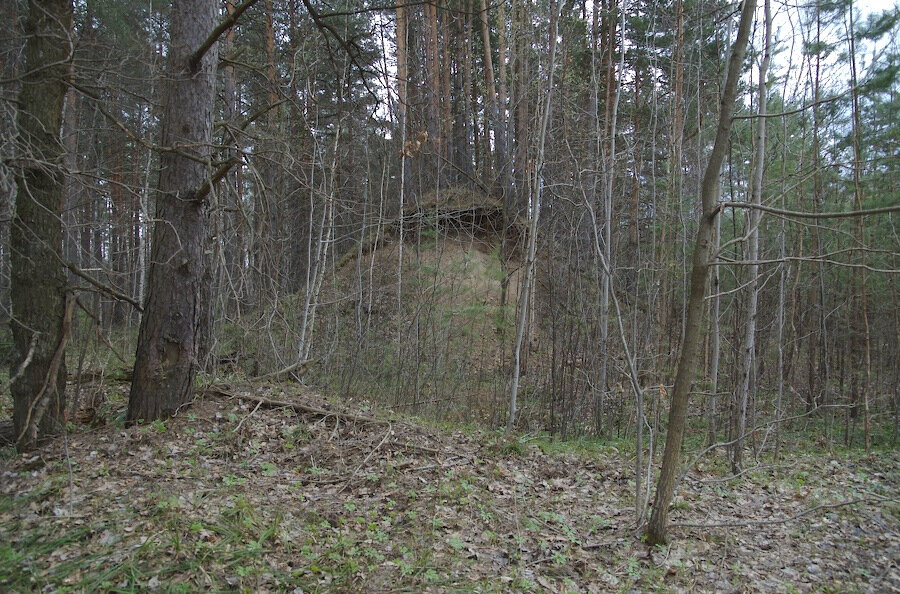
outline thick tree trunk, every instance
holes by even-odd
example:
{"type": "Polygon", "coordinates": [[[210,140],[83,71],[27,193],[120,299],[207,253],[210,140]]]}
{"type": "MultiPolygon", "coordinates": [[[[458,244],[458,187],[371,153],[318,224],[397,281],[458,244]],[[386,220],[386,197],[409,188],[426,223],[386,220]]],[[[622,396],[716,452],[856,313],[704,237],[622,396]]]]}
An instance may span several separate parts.
{"type": "Polygon", "coordinates": [[[10,372],[15,434],[19,447],[31,448],[41,439],[59,432],[64,426],[66,368],[64,359],[66,304],[66,279],[61,260],[63,233],[61,213],[64,201],[63,147],[59,140],[67,78],[70,72],[71,33],[73,8],[71,0],[30,1],[26,32],[28,36],[25,47],[26,63],[19,100],[18,128],[20,135],[20,151],[24,164],[16,176],[17,196],[10,241],[11,269],[12,329],[15,353],[10,372]]]}
{"type": "Polygon", "coordinates": [[[213,114],[217,53],[214,45],[197,63],[192,63],[192,55],[206,39],[216,25],[217,3],[212,0],[175,0],[172,12],[167,86],[161,146],[175,148],[162,154],[152,246],[147,300],[140,330],[128,411],[128,421],[149,420],[169,416],[191,399],[203,320],[202,286],[205,277],[208,210],[202,189],[207,177],[213,114]]]}
{"type": "Polygon", "coordinates": [[[647,541],[652,545],[666,542],[667,537],[669,505],[673,495],[678,471],[690,391],[696,374],[697,355],[700,349],[702,320],[710,258],[712,254],[715,219],[718,213],[716,201],[719,173],[726,154],[739,78],[756,6],[756,0],[746,0],[743,5],[737,37],[731,54],[728,72],[722,95],[719,119],[715,141],[704,175],[701,191],[702,213],[697,233],[692,265],[689,299],[686,312],[685,334],[672,395],[666,444],[652,514],[647,533],[647,541]]]}

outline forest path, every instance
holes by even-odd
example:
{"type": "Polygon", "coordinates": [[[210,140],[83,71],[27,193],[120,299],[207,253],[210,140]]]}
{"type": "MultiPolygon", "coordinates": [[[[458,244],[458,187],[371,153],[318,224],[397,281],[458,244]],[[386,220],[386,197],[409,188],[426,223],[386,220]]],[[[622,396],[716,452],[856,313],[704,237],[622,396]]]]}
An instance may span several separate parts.
{"type": "MultiPolygon", "coordinates": [[[[140,426],[82,426],[33,454],[0,457],[0,589],[24,591],[35,589],[194,591],[198,589],[264,591],[674,591],[895,591],[899,588],[898,453],[813,455],[794,451],[778,468],[759,468],[738,481],[720,481],[724,468],[705,460],[685,479],[674,504],[673,523],[744,525],[674,529],[670,546],[648,550],[634,528],[632,458],[611,447],[577,448],[543,440],[509,439],[495,433],[450,431],[420,424],[412,418],[393,419],[357,401],[348,407],[292,385],[210,391],[171,421],[140,426]],[[259,403],[260,398],[298,403],[308,411],[259,403]],[[770,523],[801,514],[796,520],[770,523]]],[[[122,396],[113,395],[107,406],[122,408],[122,396]]]]}

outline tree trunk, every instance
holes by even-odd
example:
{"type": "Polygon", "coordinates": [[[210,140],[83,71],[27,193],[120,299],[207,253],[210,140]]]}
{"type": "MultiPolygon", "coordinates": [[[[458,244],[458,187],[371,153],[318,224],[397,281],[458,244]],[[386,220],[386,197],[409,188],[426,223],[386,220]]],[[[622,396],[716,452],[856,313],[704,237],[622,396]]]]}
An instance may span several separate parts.
{"type": "Polygon", "coordinates": [[[215,44],[196,63],[192,57],[216,25],[217,3],[212,0],[175,0],[172,11],[167,85],[163,117],[161,145],[178,149],[162,153],[151,255],[147,301],[140,329],[127,417],[130,422],[168,417],[190,400],[197,367],[203,318],[202,287],[205,277],[208,210],[203,187],[208,175],[206,162],[209,158],[213,115],[217,53],[215,44]]]}
{"type": "MultiPolygon", "coordinates": [[[[607,69],[607,99],[605,123],[606,154],[602,155],[604,183],[603,198],[603,247],[604,257],[609,269],[601,278],[600,314],[600,342],[599,349],[602,355],[599,386],[604,401],[609,388],[608,372],[609,362],[609,322],[611,277],[613,268],[612,237],[612,212],[616,165],[616,142],[618,118],[618,109],[621,93],[619,78],[623,75],[625,53],[621,52],[617,70],[612,59],[615,49],[615,34],[617,27],[617,8],[615,0],[610,0],[608,19],[609,35],[607,69]]],[[[638,429],[638,451],[641,447],[641,418],[636,421],[638,429]]],[[[637,484],[639,506],[641,484],[637,484]]]]}
{"type": "Polygon", "coordinates": [[[29,13],[26,25],[25,68],[19,100],[18,128],[24,165],[16,175],[17,197],[10,241],[11,269],[12,329],[15,353],[10,370],[14,428],[19,448],[31,448],[41,439],[59,432],[64,426],[66,369],[64,356],[66,316],[66,279],[61,260],[63,232],[61,211],[64,203],[63,147],[60,141],[60,130],[69,73],[73,8],[71,0],[29,1],[29,13]]]}
{"type": "MultiPolygon", "coordinates": [[[[859,390],[855,393],[851,411],[855,413],[862,400],[864,416],[864,440],[866,451],[870,451],[870,417],[868,392],[871,381],[871,341],[869,321],[865,239],[865,230],[864,217],[858,216],[855,222],[856,246],[860,251],[860,267],[854,269],[855,282],[859,291],[853,310],[861,314],[854,317],[853,342],[854,368],[853,373],[858,373],[861,366],[864,371],[864,378],[859,383],[859,390]],[[863,344],[859,345],[861,337],[863,344]]],[[[854,25],[854,4],[851,0],[849,7],[849,25],[848,30],[850,45],[849,52],[851,71],[851,80],[853,147],[854,162],[853,167],[854,207],[858,210],[862,210],[862,199],[860,177],[862,159],[860,133],[861,127],[859,101],[859,90],[857,82],[857,68],[855,54],[856,47],[854,25]]]]}
{"type": "Polygon", "coordinates": [[[425,151],[429,156],[429,163],[424,169],[436,189],[441,183],[440,175],[441,165],[440,155],[442,150],[443,140],[441,133],[440,113],[441,113],[440,73],[438,43],[438,18],[436,4],[426,3],[424,7],[425,50],[426,98],[426,127],[431,146],[425,151]]]}
{"type": "MultiPolygon", "coordinates": [[[[485,85],[486,101],[490,107],[488,120],[490,124],[490,129],[494,131],[495,149],[495,158],[493,163],[495,178],[491,184],[492,189],[498,190],[507,203],[509,182],[507,173],[506,140],[501,122],[500,107],[496,89],[490,34],[490,28],[486,0],[481,0],[480,13],[484,51],[485,85]]],[[[507,220],[511,220],[508,204],[506,204],[507,220]]]]}
{"type": "MultiPolygon", "coordinates": [[[[717,266],[712,270],[711,279],[711,285],[712,299],[710,317],[710,365],[709,369],[710,391],[707,414],[707,445],[710,446],[716,443],[717,437],[719,368],[721,351],[720,307],[721,303],[719,267],[717,266]]],[[[721,240],[721,218],[717,216],[714,230],[713,249],[718,251],[721,240]]],[[[721,194],[720,180],[717,180],[716,198],[717,202],[721,194]]]]}
{"type": "Polygon", "coordinates": [[[529,310],[529,301],[535,266],[537,236],[541,206],[542,186],[542,173],[547,132],[551,113],[556,59],[556,45],[558,14],[557,2],[550,1],[551,20],[549,45],[550,49],[546,93],[541,94],[546,96],[542,105],[541,122],[537,140],[536,159],[532,178],[534,201],[531,207],[531,218],[528,239],[524,276],[519,296],[519,311],[517,323],[516,338],[513,354],[513,363],[509,411],[506,432],[511,432],[516,420],[518,392],[521,371],[520,367],[522,350],[529,310]]]}
{"type": "MultiPolygon", "coordinates": [[[[744,434],[746,430],[748,405],[752,396],[751,389],[751,377],[755,374],[756,360],[756,327],[758,303],[758,283],[759,235],[760,211],[751,208],[747,216],[748,232],[748,243],[747,258],[750,262],[746,323],[741,352],[743,356],[738,387],[735,394],[736,417],[731,438],[733,442],[731,453],[732,472],[738,474],[742,470],[744,442],[744,434]]],[[[763,57],[759,67],[758,100],[758,118],[756,122],[756,146],[753,175],[751,181],[751,203],[760,206],[765,162],[767,95],[767,73],[770,57],[771,23],[769,0],[765,0],[765,27],[763,57]]]]}
{"type": "Polygon", "coordinates": [[[690,390],[696,374],[697,355],[700,349],[702,320],[710,258],[712,254],[715,219],[718,214],[716,199],[719,172],[727,150],[738,83],[756,6],[756,0],[746,0],[743,5],[738,33],[733,47],[723,92],[715,142],[704,175],[701,190],[702,212],[697,232],[691,272],[689,299],[686,312],[685,334],[672,396],[666,444],[650,522],[648,526],[647,539],[650,545],[665,543],[667,539],[669,505],[673,495],[678,471],[690,390]]]}
{"type": "Polygon", "coordinates": [[[683,59],[684,53],[684,10],[682,0],[677,0],[675,7],[676,30],[675,51],[673,62],[673,83],[671,141],[669,151],[670,159],[668,165],[668,187],[664,207],[660,210],[661,224],[661,238],[659,244],[660,251],[658,263],[662,272],[658,309],[659,343],[662,364],[661,368],[666,368],[672,356],[672,313],[674,300],[670,295],[670,271],[675,269],[677,258],[674,252],[675,242],[669,238],[669,232],[676,234],[674,217],[669,216],[669,208],[679,213],[679,219],[682,211],[683,177],[684,105],[683,81],[684,77],[683,59]]]}

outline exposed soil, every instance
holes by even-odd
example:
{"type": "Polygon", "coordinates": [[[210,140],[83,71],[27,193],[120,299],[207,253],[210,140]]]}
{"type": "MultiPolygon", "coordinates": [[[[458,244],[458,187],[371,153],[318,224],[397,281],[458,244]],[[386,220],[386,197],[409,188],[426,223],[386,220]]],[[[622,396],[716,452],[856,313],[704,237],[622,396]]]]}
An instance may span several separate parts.
{"type": "MultiPolygon", "coordinates": [[[[348,403],[348,411],[303,388],[270,386],[209,392],[171,421],[135,427],[82,425],[35,453],[0,458],[0,591],[222,590],[311,592],[322,591],[725,591],[900,591],[897,453],[813,455],[793,451],[776,467],[759,468],[729,482],[712,460],[703,462],[681,484],[672,515],[673,523],[728,526],[673,528],[669,547],[647,548],[634,525],[632,459],[610,447],[597,446],[577,451],[541,440],[508,439],[499,434],[452,432],[370,410],[366,403],[348,403]],[[306,410],[262,404],[258,397],[300,403],[306,410]]],[[[122,397],[111,397],[109,415],[122,405],[122,397]]]]}

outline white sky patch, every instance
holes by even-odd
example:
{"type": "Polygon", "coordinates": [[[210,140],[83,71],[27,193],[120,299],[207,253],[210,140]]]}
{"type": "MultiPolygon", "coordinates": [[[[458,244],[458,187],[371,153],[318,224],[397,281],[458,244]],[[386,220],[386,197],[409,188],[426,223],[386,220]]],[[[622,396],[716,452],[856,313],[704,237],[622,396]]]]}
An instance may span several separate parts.
{"type": "MultiPolygon", "coordinates": [[[[771,0],[773,15],[773,60],[769,75],[778,80],[770,90],[770,96],[781,95],[786,102],[805,103],[812,101],[811,82],[814,76],[814,59],[804,55],[804,47],[816,41],[816,26],[810,2],[771,0]]],[[[831,46],[822,53],[819,72],[820,98],[836,95],[849,91],[851,77],[849,63],[846,57],[850,48],[848,36],[849,16],[849,12],[842,15],[828,16],[822,20],[820,41],[831,46]]],[[[885,50],[897,41],[888,35],[875,42],[856,39],[856,53],[858,81],[863,83],[870,73],[872,65],[884,57],[885,50]]],[[[895,0],[854,0],[853,7],[855,12],[854,25],[857,29],[872,16],[894,9],[896,5],[895,0]]],[[[762,12],[764,0],[759,0],[756,31],[752,42],[755,49],[761,50],[763,22],[762,12]]],[[[746,74],[752,85],[758,74],[758,62],[754,61],[753,68],[746,74]]],[[[755,94],[751,94],[743,98],[747,105],[755,98],[755,94]]]]}

